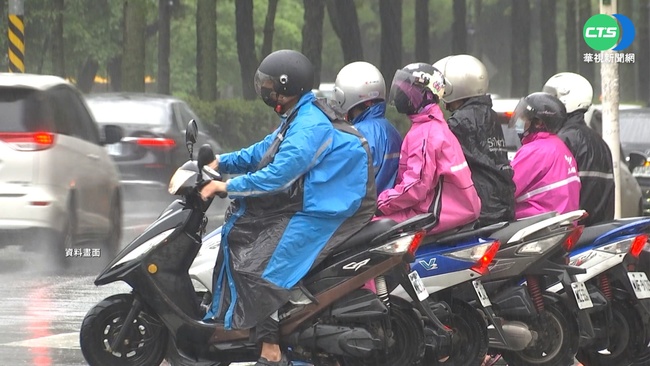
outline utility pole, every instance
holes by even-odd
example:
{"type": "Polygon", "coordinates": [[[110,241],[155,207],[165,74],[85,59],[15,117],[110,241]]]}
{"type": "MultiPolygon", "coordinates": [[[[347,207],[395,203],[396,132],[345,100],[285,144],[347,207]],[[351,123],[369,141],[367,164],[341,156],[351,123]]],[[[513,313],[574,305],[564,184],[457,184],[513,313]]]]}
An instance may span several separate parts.
{"type": "Polygon", "coordinates": [[[24,7],[23,0],[9,0],[8,5],[8,32],[9,46],[8,50],[9,62],[9,71],[15,73],[25,73],[24,58],[25,45],[24,28],[24,21],[23,17],[24,11],[24,7]]]}
{"type": "MultiPolygon", "coordinates": [[[[615,184],[615,218],[621,218],[621,212],[620,167],[621,162],[620,149],[619,116],[619,87],[618,64],[615,62],[601,62],[602,114],[603,138],[609,147],[611,151],[613,163],[613,169],[615,184]]],[[[610,15],[615,14],[617,10],[617,0],[600,0],[600,13],[610,15]]],[[[619,51],[606,50],[601,52],[601,60],[611,60],[615,58],[615,53],[619,51]]]]}

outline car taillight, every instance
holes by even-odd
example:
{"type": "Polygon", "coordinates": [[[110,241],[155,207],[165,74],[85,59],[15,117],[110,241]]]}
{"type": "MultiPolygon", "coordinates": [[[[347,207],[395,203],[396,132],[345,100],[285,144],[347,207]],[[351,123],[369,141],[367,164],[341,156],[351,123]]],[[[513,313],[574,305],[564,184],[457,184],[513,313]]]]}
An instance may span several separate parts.
{"type": "Polygon", "coordinates": [[[511,118],[514,113],[515,112],[509,111],[505,112],[504,114],[507,118],[511,118]]]}
{"type": "Polygon", "coordinates": [[[165,138],[155,138],[143,137],[139,137],[135,139],[137,145],[149,148],[171,149],[177,144],[173,139],[165,138]]]}
{"type": "Polygon", "coordinates": [[[492,244],[479,259],[476,263],[471,269],[481,274],[485,274],[488,270],[489,265],[491,264],[499,249],[500,245],[500,241],[496,241],[492,243],[492,244]]]}
{"type": "Polygon", "coordinates": [[[633,242],[630,249],[630,254],[635,257],[638,258],[641,252],[645,246],[648,240],[648,235],[644,234],[636,237],[633,242]]]}
{"type": "Polygon", "coordinates": [[[580,225],[576,227],[573,230],[565,240],[563,247],[569,253],[578,241],[584,229],[584,226],[580,225]]]}
{"type": "Polygon", "coordinates": [[[35,151],[47,149],[54,145],[55,135],[49,132],[4,132],[0,134],[0,140],[8,144],[12,149],[20,151],[35,151]]]}

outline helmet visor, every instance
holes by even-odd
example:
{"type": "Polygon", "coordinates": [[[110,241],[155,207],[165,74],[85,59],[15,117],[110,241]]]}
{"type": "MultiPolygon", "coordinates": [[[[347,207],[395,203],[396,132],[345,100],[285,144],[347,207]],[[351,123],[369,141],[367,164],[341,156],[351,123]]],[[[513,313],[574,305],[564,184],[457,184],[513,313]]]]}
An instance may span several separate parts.
{"type": "Polygon", "coordinates": [[[275,92],[275,87],[278,82],[277,78],[273,77],[262,72],[257,69],[254,79],[254,84],[256,92],[258,96],[263,97],[262,89],[266,89],[275,92]]]}
{"type": "Polygon", "coordinates": [[[525,98],[520,99],[520,100],[515,108],[509,121],[509,128],[514,128],[517,132],[521,134],[525,131],[532,121],[534,113],[533,109],[526,100],[525,98]]]}
{"type": "Polygon", "coordinates": [[[395,74],[391,85],[389,97],[389,103],[394,105],[399,112],[410,114],[422,104],[424,96],[421,78],[417,76],[417,72],[412,73],[404,70],[397,70],[395,74]]]}

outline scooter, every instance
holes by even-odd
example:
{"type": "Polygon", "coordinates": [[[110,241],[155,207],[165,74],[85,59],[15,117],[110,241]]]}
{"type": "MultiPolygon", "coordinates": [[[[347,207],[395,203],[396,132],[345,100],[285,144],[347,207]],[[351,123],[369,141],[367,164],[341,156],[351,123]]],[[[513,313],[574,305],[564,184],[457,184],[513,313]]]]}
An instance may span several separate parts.
{"type": "MultiPolygon", "coordinates": [[[[594,338],[581,345],[576,357],[581,362],[588,365],[630,365],[645,349],[647,344],[646,337],[641,335],[648,334],[648,322],[650,318],[650,284],[644,272],[628,272],[628,266],[633,265],[647,242],[650,229],[650,219],[630,218],[610,222],[585,228],[582,235],[569,255],[569,264],[586,269],[585,273],[576,275],[577,280],[586,284],[592,302],[594,307],[588,310],[594,327],[594,338]]],[[[563,289],[559,283],[548,288],[551,293],[563,294],[563,289]]]]}
{"type": "MultiPolygon", "coordinates": [[[[586,228],[570,254],[569,264],[586,269],[586,273],[575,275],[578,280],[585,283],[594,306],[588,311],[593,323],[595,337],[586,344],[582,344],[576,358],[587,365],[629,365],[646,349],[647,341],[643,335],[648,333],[648,321],[650,317],[650,292],[644,291],[644,285],[650,287],[646,274],[642,272],[634,272],[631,266],[634,266],[641,251],[646,245],[650,228],[650,219],[638,218],[630,218],[610,222],[586,228]]],[[[560,294],[564,292],[559,285],[550,286],[549,291],[560,294]]]]}
{"type": "Polygon", "coordinates": [[[573,358],[577,350],[580,337],[590,337],[591,324],[588,317],[580,311],[586,290],[583,284],[575,280],[575,274],[585,270],[566,265],[564,256],[581,235],[582,227],[572,224],[586,215],[584,211],[580,210],[560,215],[553,212],[532,217],[510,223],[505,227],[487,235],[491,239],[501,242],[501,247],[487,273],[481,279],[495,314],[489,314],[491,308],[482,306],[472,299],[476,295],[464,292],[458,296],[472,303],[484,312],[489,321],[490,353],[502,355],[509,365],[552,365],[565,366],[573,363],[573,358]],[[544,283],[550,279],[560,279],[563,286],[576,296],[563,298],[554,294],[544,292],[544,283]],[[577,316],[566,316],[573,313],[577,316]]]}
{"type": "MultiPolygon", "coordinates": [[[[411,264],[411,268],[421,276],[430,295],[429,302],[432,310],[438,319],[453,332],[453,337],[436,338],[435,333],[436,325],[426,322],[425,332],[427,348],[426,364],[430,365],[440,359],[445,359],[445,364],[472,365],[483,359],[488,347],[487,325],[483,315],[466,302],[452,296],[452,288],[463,285],[474,286],[484,302],[489,300],[478,280],[484,274],[499,248],[498,241],[472,240],[463,241],[465,235],[454,236],[450,230],[443,235],[432,235],[426,236],[415,255],[415,259],[411,264]]],[[[212,275],[221,240],[221,227],[205,236],[201,249],[189,271],[197,292],[202,299],[202,307],[206,310],[212,298],[212,275]]],[[[401,285],[390,292],[390,299],[398,297],[411,302],[410,297],[401,285]]],[[[388,278],[387,283],[377,281],[376,289],[385,301],[389,301],[387,291],[383,289],[392,287],[388,278]]],[[[502,223],[480,229],[475,232],[493,231],[508,224],[502,223]]]]}
{"type": "MultiPolygon", "coordinates": [[[[132,292],[110,296],[89,310],[82,323],[80,334],[81,351],[90,366],[121,365],[159,365],[170,347],[179,358],[173,361],[180,363],[211,361],[219,365],[256,360],[258,352],[248,330],[226,330],[223,324],[204,321],[188,270],[201,246],[201,237],[207,223],[205,212],[213,200],[203,201],[198,192],[209,180],[221,178],[205,166],[215,158],[210,146],[202,146],[197,161],[189,161],[179,168],[171,179],[169,192],[182,197],[174,202],[138,237],[122,250],[94,281],[99,286],[122,280],[132,287],[132,292]]],[[[292,291],[297,295],[278,312],[283,346],[291,349],[291,355],[318,363],[338,362],[347,365],[409,365],[419,361],[424,352],[424,333],[422,317],[438,327],[434,330],[440,338],[449,337],[450,331],[443,326],[425,302],[428,294],[416,271],[410,272],[408,267],[427,229],[436,224],[434,215],[419,215],[398,225],[390,220],[380,220],[368,224],[310,272],[292,291]],[[411,302],[392,297],[389,302],[380,294],[361,289],[365,283],[390,275],[411,297],[411,302]]],[[[186,133],[186,141],[191,158],[198,131],[195,121],[190,121],[186,133]]]]}

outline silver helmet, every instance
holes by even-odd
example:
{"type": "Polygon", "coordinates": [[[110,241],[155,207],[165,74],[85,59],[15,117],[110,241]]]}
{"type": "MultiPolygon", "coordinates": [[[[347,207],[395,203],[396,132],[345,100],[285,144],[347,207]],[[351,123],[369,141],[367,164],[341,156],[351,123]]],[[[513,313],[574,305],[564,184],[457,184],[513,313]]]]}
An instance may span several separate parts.
{"type": "Polygon", "coordinates": [[[489,80],[485,65],[478,59],[470,55],[454,55],[443,58],[432,65],[443,73],[446,82],[445,91],[442,100],[446,103],[450,103],[458,100],[475,96],[485,95],[487,91],[489,80]]]}
{"type": "Polygon", "coordinates": [[[551,77],[544,85],[543,91],[552,94],[561,100],[565,104],[568,114],[580,109],[586,110],[591,106],[593,97],[593,89],[589,81],[579,74],[568,72],[562,72],[551,77]]]}
{"type": "Polygon", "coordinates": [[[348,64],[341,69],[336,77],[334,91],[334,100],[340,108],[347,112],[358,104],[371,100],[385,100],[386,96],[386,87],[384,79],[380,71],[373,65],[367,62],[359,61],[348,64]]]}

